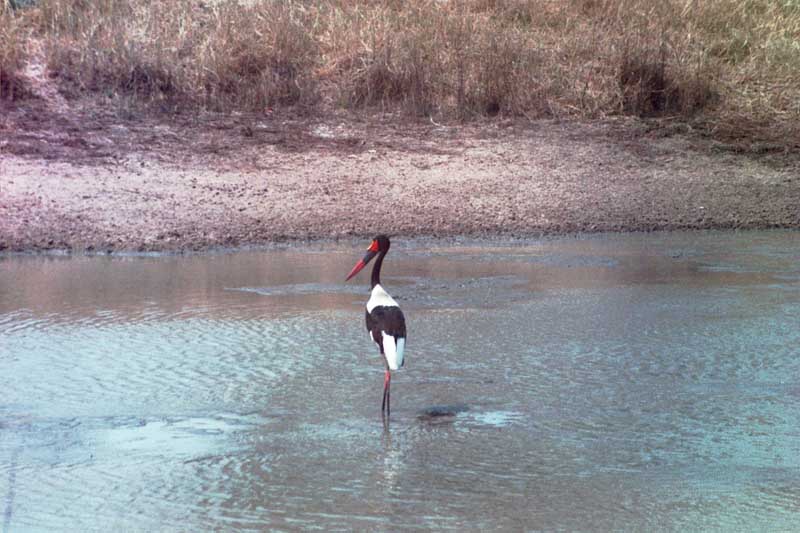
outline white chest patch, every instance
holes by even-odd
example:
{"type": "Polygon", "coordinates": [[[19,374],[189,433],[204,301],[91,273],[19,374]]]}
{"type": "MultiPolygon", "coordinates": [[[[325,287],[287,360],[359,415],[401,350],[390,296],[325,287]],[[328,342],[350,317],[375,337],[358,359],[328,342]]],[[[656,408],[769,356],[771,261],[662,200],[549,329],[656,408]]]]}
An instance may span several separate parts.
{"type": "Polygon", "coordinates": [[[366,305],[367,311],[371,313],[374,308],[380,306],[399,307],[396,301],[378,284],[372,290],[371,295],[366,305]]]}

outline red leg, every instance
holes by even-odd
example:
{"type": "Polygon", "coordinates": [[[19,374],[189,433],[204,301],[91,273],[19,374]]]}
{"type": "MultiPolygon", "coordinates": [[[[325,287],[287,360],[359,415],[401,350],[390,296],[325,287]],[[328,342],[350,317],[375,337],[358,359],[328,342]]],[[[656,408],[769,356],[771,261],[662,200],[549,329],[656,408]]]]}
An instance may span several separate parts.
{"type": "Polygon", "coordinates": [[[391,375],[388,369],[385,371],[384,388],[383,392],[382,413],[385,411],[388,417],[390,410],[390,399],[389,401],[390,393],[390,385],[391,375]]]}

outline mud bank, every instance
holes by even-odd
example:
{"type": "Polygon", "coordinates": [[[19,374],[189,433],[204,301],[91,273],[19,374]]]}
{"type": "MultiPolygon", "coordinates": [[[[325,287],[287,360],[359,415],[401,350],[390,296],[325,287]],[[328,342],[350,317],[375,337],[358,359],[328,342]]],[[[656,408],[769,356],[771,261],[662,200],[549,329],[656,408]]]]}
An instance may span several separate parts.
{"type": "Polygon", "coordinates": [[[173,251],[262,244],[292,239],[325,239],[385,233],[408,236],[468,236],[561,234],[583,232],[682,229],[800,227],[800,159],[792,154],[743,155],[698,138],[685,128],[656,128],[631,120],[582,123],[496,121],[472,125],[404,124],[392,117],[363,119],[336,116],[310,120],[272,115],[257,116],[145,117],[108,110],[43,109],[7,108],[0,124],[0,251],[173,251]]]}

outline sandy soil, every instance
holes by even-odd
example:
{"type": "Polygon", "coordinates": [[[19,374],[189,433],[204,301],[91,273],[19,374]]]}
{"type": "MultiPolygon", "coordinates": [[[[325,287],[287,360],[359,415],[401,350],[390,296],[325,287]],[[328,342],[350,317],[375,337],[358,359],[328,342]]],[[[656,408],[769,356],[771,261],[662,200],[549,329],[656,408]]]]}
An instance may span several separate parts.
{"type": "Polygon", "coordinates": [[[373,235],[379,232],[407,236],[491,235],[500,234],[525,236],[555,233],[702,228],[800,227],[800,158],[795,154],[741,154],[726,150],[681,128],[656,128],[631,120],[578,123],[496,121],[466,126],[439,125],[432,122],[413,124],[387,116],[367,119],[336,116],[300,119],[276,114],[263,115],[143,116],[121,107],[76,102],[53,96],[0,107],[0,251],[64,249],[75,251],[134,251],[199,249],[269,243],[289,239],[318,239],[373,235]]]}

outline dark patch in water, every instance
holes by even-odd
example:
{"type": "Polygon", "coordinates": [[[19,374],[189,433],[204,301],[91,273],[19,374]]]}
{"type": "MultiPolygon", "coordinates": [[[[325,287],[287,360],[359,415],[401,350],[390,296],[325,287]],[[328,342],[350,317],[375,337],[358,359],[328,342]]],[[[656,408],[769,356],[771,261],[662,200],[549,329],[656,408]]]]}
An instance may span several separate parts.
{"type": "Polygon", "coordinates": [[[418,420],[429,423],[435,423],[450,422],[455,418],[457,414],[469,411],[469,407],[464,404],[458,404],[454,405],[450,405],[432,406],[425,409],[417,416],[418,420]]]}

